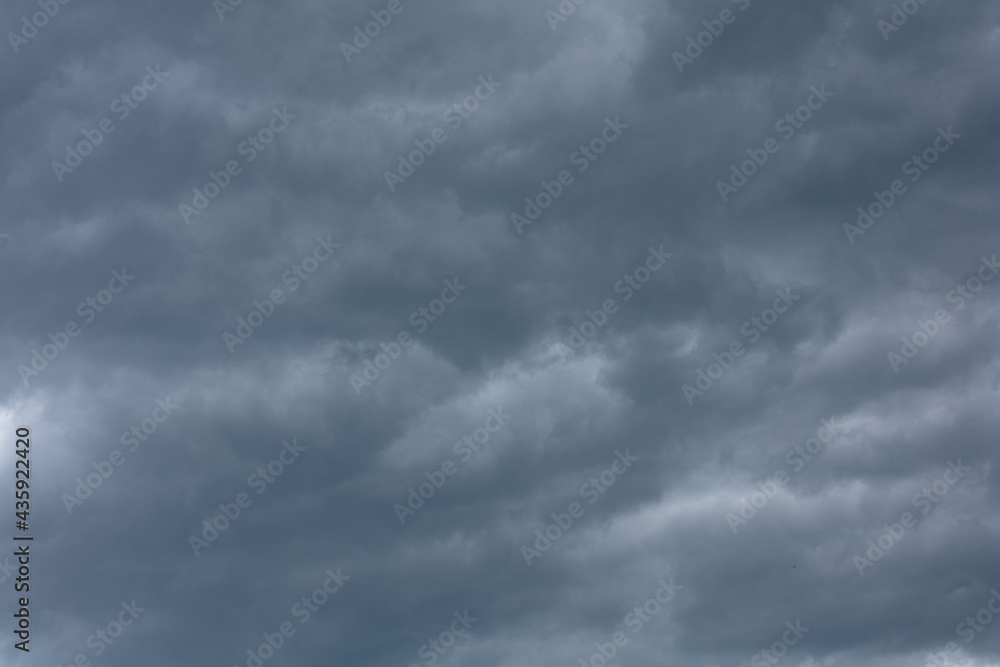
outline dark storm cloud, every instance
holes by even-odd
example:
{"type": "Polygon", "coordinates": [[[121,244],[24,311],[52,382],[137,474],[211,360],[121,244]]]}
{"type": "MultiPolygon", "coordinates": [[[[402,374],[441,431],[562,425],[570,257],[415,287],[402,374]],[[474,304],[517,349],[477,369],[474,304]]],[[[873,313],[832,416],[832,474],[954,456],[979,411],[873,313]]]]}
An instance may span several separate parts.
{"type": "MultiPolygon", "coordinates": [[[[506,2],[242,3],[226,11],[208,0],[175,4],[72,0],[27,38],[4,41],[1,264],[7,290],[3,424],[34,429],[33,658],[9,648],[10,665],[71,664],[80,653],[94,665],[255,664],[247,652],[280,643],[266,664],[520,664],[845,664],[879,667],[926,664],[930,652],[989,666],[1000,652],[995,623],[975,618],[1000,582],[996,553],[997,298],[990,268],[1000,250],[996,206],[998,13],[992,3],[895,2],[913,11],[891,32],[894,2],[506,2]],[[135,619],[112,644],[97,637],[121,616],[135,619]],[[886,210],[859,228],[859,212],[878,202],[886,210]],[[135,276],[119,292],[112,271],[135,276]]],[[[0,10],[0,27],[17,34],[40,5],[22,0],[0,10]]]]}

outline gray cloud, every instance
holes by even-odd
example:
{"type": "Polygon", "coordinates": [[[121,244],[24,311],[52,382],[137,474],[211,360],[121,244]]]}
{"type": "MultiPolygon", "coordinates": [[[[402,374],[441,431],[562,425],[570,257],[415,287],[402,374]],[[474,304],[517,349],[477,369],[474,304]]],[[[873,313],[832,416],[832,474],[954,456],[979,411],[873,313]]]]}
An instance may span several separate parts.
{"type": "MultiPolygon", "coordinates": [[[[894,3],[917,11],[884,38],[894,2],[552,2],[243,3],[221,17],[210,0],[176,5],[77,0],[64,5],[29,39],[2,47],[0,267],[6,286],[2,423],[32,428],[32,654],[16,651],[8,634],[5,665],[72,664],[79,653],[96,665],[248,664],[248,651],[281,643],[263,664],[480,665],[594,664],[640,664],[758,665],[796,623],[808,628],[780,659],[789,664],[903,667],[942,653],[986,667],[1000,656],[995,620],[976,617],[1000,583],[996,562],[998,487],[994,480],[999,306],[988,268],[1000,249],[996,220],[998,10],[993,3],[894,3]],[[251,500],[196,556],[189,542],[241,495],[251,500]],[[907,188],[860,235],[845,230],[898,180],[907,188]],[[392,190],[385,178],[438,130],[447,136],[392,190]],[[780,124],[822,86],[833,94],[788,136],[780,124]],[[924,172],[911,167],[942,128],[959,136],[924,172]],[[459,446],[498,408],[511,417],[476,450],[459,446]],[[306,448],[259,492],[263,469],[293,440],[306,448]],[[277,109],[296,117],[264,147],[248,149],[277,109]],[[347,60],[342,47],[379,16],[385,25],[347,60]],[[546,191],[552,201],[519,233],[513,218],[546,191]],[[423,483],[435,488],[401,525],[397,509],[423,483]],[[756,153],[745,182],[723,201],[718,187],[756,153]],[[935,484],[958,459],[970,470],[934,500],[935,484]],[[886,534],[893,544],[861,574],[855,562],[886,534]],[[600,477],[625,450],[639,460],[609,484],[600,477]],[[549,546],[528,566],[521,550],[552,526],[549,546]],[[124,612],[142,608],[112,643],[98,638],[124,612]],[[106,305],[100,293],[123,270],[136,277],[106,305]],[[919,347],[913,339],[941,309],[949,318],[919,347]],[[67,156],[99,138],[70,173],[52,167],[67,156]],[[614,119],[627,127],[614,142],[591,144],[614,119]],[[650,248],[672,255],[642,281],[650,248]],[[809,445],[824,418],[838,425],[834,438],[809,445]],[[310,270],[318,238],[340,246],[310,270]],[[178,206],[194,205],[196,187],[208,204],[187,222],[178,206]],[[644,608],[665,582],[678,588],[669,600],[644,608]],[[160,422],[154,410],[168,398],[182,407],[160,422]],[[690,35],[703,50],[679,71],[690,35]],[[891,533],[906,511],[916,519],[898,538],[891,533]],[[445,280],[468,286],[446,304],[445,280]],[[499,85],[470,105],[483,78],[499,85]],[[798,296],[779,314],[776,291],[798,296]],[[573,178],[553,197],[561,171],[573,178]]],[[[3,32],[18,33],[40,6],[23,0],[0,9],[3,32]]]]}

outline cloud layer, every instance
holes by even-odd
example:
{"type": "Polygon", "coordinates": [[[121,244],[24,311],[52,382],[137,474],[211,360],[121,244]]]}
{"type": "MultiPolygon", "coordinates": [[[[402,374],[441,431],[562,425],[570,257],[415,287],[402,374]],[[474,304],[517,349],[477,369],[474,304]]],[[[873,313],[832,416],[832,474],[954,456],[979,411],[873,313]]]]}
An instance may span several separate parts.
{"type": "MultiPolygon", "coordinates": [[[[32,428],[33,502],[32,654],[5,645],[5,664],[179,665],[554,665],[790,665],[890,667],[998,662],[1000,487],[993,476],[1000,390],[997,199],[1000,13],[993,2],[641,2],[388,0],[371,3],[16,1],[0,9],[3,30],[0,267],[6,289],[2,428],[32,428]]],[[[12,479],[15,452],[0,455],[12,479]]]]}

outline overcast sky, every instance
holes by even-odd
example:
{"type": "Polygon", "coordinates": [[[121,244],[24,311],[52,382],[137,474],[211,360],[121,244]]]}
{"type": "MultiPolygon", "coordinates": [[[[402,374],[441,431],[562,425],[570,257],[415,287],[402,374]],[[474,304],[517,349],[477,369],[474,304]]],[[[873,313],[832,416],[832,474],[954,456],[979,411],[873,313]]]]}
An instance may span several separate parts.
{"type": "MultiPolygon", "coordinates": [[[[7,621],[0,663],[13,666],[239,665],[398,667],[635,665],[893,667],[1000,663],[1000,484],[996,477],[1000,350],[998,158],[1000,154],[1000,7],[992,1],[784,0],[487,0],[261,1],[9,0],[0,9],[0,264],[5,314],[0,335],[4,488],[13,490],[15,428],[31,428],[31,653],[15,650],[7,621]]],[[[14,610],[12,556],[0,560],[5,615],[14,610]]]]}

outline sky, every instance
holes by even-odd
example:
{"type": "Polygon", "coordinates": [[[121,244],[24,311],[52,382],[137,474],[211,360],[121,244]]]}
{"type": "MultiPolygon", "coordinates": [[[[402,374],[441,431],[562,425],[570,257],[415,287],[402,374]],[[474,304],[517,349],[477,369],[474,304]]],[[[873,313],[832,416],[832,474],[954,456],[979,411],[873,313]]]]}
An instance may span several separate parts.
{"type": "Polygon", "coordinates": [[[1000,484],[995,476],[1000,373],[997,162],[1000,157],[1000,7],[994,1],[536,0],[211,1],[11,0],[0,7],[0,278],[6,286],[0,340],[0,461],[10,536],[30,535],[30,590],[18,592],[14,540],[0,558],[5,628],[0,664],[16,667],[232,666],[491,667],[667,665],[829,667],[994,666],[1000,663],[1000,484]],[[30,459],[30,527],[15,528],[15,466],[30,459]],[[13,633],[21,607],[30,609],[30,643],[13,633]]]}

